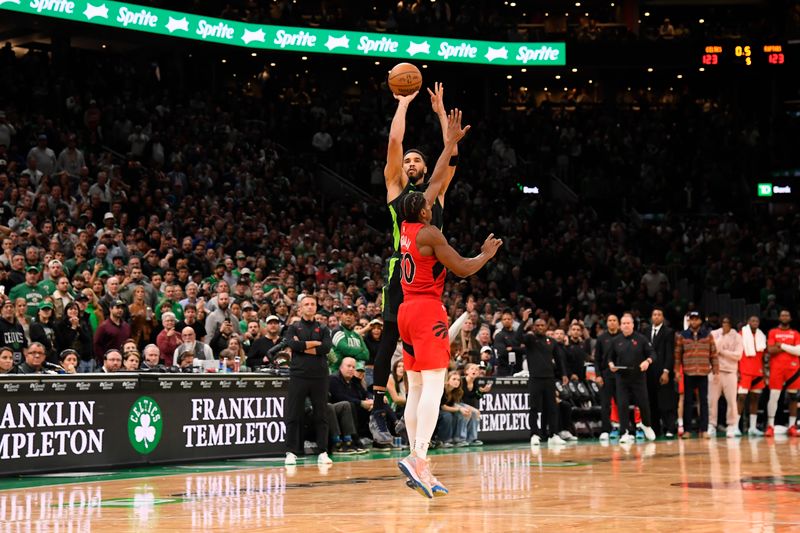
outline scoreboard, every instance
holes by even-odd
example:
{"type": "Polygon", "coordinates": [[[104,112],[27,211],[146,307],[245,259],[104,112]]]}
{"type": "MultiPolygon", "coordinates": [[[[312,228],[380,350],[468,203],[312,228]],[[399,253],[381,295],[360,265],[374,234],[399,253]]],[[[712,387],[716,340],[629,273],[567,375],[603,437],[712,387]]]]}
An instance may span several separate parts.
{"type": "Polygon", "coordinates": [[[749,67],[763,65],[776,67],[786,64],[785,45],[777,43],[722,42],[704,45],[701,56],[701,67],[711,67],[728,65],[749,67]]]}

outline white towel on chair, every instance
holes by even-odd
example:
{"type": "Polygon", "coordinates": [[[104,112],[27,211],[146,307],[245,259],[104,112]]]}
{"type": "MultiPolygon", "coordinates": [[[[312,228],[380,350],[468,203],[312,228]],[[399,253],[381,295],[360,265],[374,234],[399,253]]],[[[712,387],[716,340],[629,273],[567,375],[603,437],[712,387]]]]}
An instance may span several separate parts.
{"type": "Polygon", "coordinates": [[[756,330],[755,340],[751,329],[749,326],[745,326],[741,332],[743,341],[745,357],[755,357],[757,353],[766,350],[767,344],[767,340],[765,334],[759,329],[756,330]]]}

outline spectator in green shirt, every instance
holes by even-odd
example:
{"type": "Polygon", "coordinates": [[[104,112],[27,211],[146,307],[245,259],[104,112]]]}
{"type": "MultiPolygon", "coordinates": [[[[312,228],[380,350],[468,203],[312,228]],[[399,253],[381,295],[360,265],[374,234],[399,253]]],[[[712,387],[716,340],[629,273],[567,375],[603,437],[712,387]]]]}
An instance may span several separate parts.
{"type": "Polygon", "coordinates": [[[331,375],[337,372],[342,361],[346,357],[351,357],[355,359],[356,363],[360,361],[367,362],[369,358],[369,351],[362,337],[352,329],[356,326],[356,310],[353,306],[348,306],[343,309],[341,319],[341,325],[339,329],[334,332],[332,339],[333,343],[329,359],[331,375]]]}
{"type": "Polygon", "coordinates": [[[31,317],[36,317],[39,307],[39,305],[47,294],[37,285],[38,277],[40,272],[39,267],[32,265],[25,268],[25,282],[12,288],[9,297],[12,301],[18,298],[24,298],[26,302],[26,316],[31,317]]]}

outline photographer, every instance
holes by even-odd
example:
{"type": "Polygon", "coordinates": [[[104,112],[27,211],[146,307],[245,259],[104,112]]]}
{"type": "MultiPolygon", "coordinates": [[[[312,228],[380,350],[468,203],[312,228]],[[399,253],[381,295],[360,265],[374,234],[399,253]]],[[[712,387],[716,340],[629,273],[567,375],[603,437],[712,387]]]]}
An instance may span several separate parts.
{"type": "Polygon", "coordinates": [[[269,352],[281,342],[280,332],[281,326],[278,317],[274,315],[270,315],[266,319],[265,335],[257,338],[251,345],[247,355],[246,362],[247,367],[251,369],[255,369],[262,366],[274,366],[275,361],[279,358],[285,358],[285,352],[279,350],[273,354],[269,352]]]}
{"type": "Polygon", "coordinates": [[[221,351],[228,348],[229,340],[233,336],[234,330],[233,323],[229,320],[226,319],[221,322],[216,333],[209,344],[215,357],[222,352],[221,351]]]}
{"type": "Polygon", "coordinates": [[[288,326],[284,337],[285,341],[292,351],[286,413],[286,435],[287,451],[285,464],[290,465],[296,464],[297,455],[303,453],[301,433],[305,399],[310,396],[312,405],[317,444],[319,452],[318,463],[325,464],[331,463],[327,453],[328,435],[328,425],[325,417],[327,408],[329,384],[329,375],[327,363],[327,355],[331,348],[332,341],[328,330],[314,320],[317,305],[314,296],[306,295],[300,301],[300,320],[288,326]]]}

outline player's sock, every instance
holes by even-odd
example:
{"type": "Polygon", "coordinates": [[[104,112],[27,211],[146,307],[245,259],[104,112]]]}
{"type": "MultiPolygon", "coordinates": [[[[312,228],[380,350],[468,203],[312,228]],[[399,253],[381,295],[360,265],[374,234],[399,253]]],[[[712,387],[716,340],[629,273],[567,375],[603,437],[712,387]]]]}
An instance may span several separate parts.
{"type": "Polygon", "coordinates": [[[428,446],[429,448],[429,442],[421,442],[417,441],[414,445],[414,451],[415,455],[421,459],[426,460],[427,456],[428,446]]]}
{"type": "Polygon", "coordinates": [[[352,438],[351,435],[346,435],[343,437],[343,441],[346,443],[350,443],[352,442],[352,438]]]}
{"type": "Polygon", "coordinates": [[[677,421],[679,427],[682,427],[684,425],[683,422],[683,418],[678,418],[677,421]]]}
{"type": "Polygon", "coordinates": [[[385,391],[381,390],[374,390],[373,405],[372,412],[377,412],[385,410],[385,391]]]}
{"type": "Polygon", "coordinates": [[[756,428],[757,426],[757,414],[752,414],[750,415],[749,416],[749,427],[752,428],[756,428]]]}

